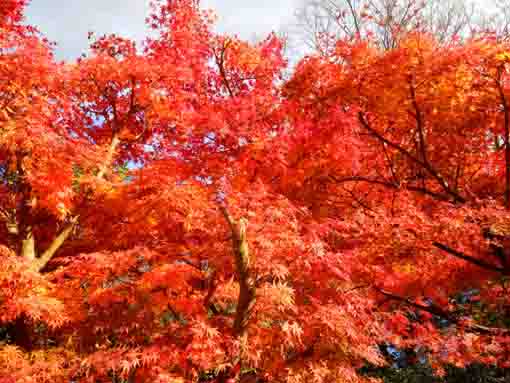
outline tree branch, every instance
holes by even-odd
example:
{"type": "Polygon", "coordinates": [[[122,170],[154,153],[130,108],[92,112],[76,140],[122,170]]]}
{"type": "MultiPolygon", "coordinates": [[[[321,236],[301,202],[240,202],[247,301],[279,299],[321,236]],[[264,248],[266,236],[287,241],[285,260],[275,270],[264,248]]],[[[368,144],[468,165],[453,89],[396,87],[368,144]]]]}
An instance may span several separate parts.
{"type": "Polygon", "coordinates": [[[457,322],[457,318],[456,318],[450,313],[444,310],[440,307],[432,304],[428,306],[422,305],[417,303],[406,297],[403,297],[384,290],[377,287],[374,287],[376,291],[377,291],[386,297],[395,300],[402,302],[417,309],[427,312],[431,314],[448,320],[453,322],[457,322]]]}
{"type": "Polygon", "coordinates": [[[417,101],[415,88],[411,80],[409,80],[409,85],[412,103],[413,107],[415,111],[414,117],[416,121],[416,125],[418,133],[420,145],[421,160],[426,164],[429,164],[426,151],[426,147],[424,133],[424,122],[422,113],[417,101]]]}
{"type": "MultiPolygon", "coordinates": [[[[397,189],[401,188],[401,186],[401,185],[388,181],[384,180],[380,180],[376,178],[372,178],[363,176],[356,176],[338,177],[330,175],[329,178],[331,180],[338,183],[351,182],[363,182],[380,185],[388,188],[397,189]]],[[[437,193],[423,187],[403,185],[402,188],[405,189],[421,193],[442,201],[450,201],[450,199],[445,195],[437,193]]]]}
{"type": "MultiPolygon", "coordinates": [[[[402,297],[398,295],[388,292],[377,287],[373,288],[384,296],[390,299],[399,301],[419,310],[424,311],[447,320],[454,324],[462,324],[460,318],[438,306],[432,304],[428,306],[422,305],[417,303],[406,297],[402,297]]],[[[468,325],[465,327],[468,331],[480,333],[485,334],[496,334],[501,335],[510,333],[510,329],[489,327],[481,325],[474,324],[472,325],[468,325]]]]}
{"type": "Polygon", "coordinates": [[[437,242],[433,242],[433,246],[448,253],[449,254],[478,266],[487,270],[491,271],[505,274],[505,269],[486,262],[473,257],[469,256],[449,247],[449,246],[437,242]]]}
{"type": "Polygon", "coordinates": [[[394,149],[398,150],[402,154],[413,162],[420,166],[429,172],[434,179],[436,179],[439,184],[447,194],[448,194],[453,198],[455,202],[465,203],[466,199],[451,189],[449,187],[447,183],[443,178],[430,164],[426,163],[421,160],[417,158],[412,154],[401,146],[397,144],[390,141],[370,126],[370,125],[361,111],[358,114],[358,118],[362,126],[368,131],[376,138],[394,149]]]}
{"type": "Polygon", "coordinates": [[[40,272],[45,267],[55,254],[60,248],[71,234],[74,228],[78,221],[78,216],[72,218],[71,222],[55,237],[51,244],[41,256],[42,257],[37,258],[32,262],[31,269],[34,271],[40,272]]]}
{"type": "Polygon", "coordinates": [[[234,97],[234,93],[232,89],[228,80],[224,65],[225,55],[226,50],[231,42],[227,41],[222,48],[220,56],[219,56],[215,53],[216,64],[217,64],[223,81],[226,88],[230,96],[230,97],[234,97]]]}

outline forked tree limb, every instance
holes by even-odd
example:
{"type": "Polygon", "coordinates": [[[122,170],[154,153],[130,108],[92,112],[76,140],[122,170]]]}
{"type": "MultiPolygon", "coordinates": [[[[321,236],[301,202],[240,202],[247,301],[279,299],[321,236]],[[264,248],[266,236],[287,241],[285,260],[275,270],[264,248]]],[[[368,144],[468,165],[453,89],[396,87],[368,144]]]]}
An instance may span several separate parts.
{"type": "MultiPolygon", "coordinates": [[[[47,249],[42,254],[39,258],[35,258],[32,263],[30,268],[35,271],[41,272],[48,263],[65,242],[72,233],[78,222],[78,216],[74,216],[64,228],[53,240],[47,249]]],[[[116,132],[113,136],[105,159],[101,165],[98,173],[96,177],[100,180],[105,178],[112,163],[115,155],[116,150],[121,141],[117,133],[116,132]]]]}
{"type": "MultiPolygon", "coordinates": [[[[30,269],[37,272],[41,272],[51,260],[56,253],[62,246],[72,233],[78,222],[78,216],[74,216],[58,234],[52,241],[48,248],[42,253],[40,257],[37,257],[35,251],[35,240],[32,234],[23,241],[23,257],[31,262],[30,269]]],[[[121,142],[117,134],[115,134],[112,138],[107,155],[100,167],[97,177],[99,179],[103,179],[106,175],[114,157],[116,148],[121,142]]]]}

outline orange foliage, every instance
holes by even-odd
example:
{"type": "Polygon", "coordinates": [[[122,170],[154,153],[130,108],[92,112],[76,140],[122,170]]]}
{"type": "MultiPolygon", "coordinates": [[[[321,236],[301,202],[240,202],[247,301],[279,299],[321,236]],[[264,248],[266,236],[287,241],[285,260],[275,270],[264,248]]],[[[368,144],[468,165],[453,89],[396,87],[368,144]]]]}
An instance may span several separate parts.
{"type": "Polygon", "coordinates": [[[109,35],[92,41],[92,54],[73,63],[56,64],[47,44],[20,24],[24,1],[3,2],[0,11],[0,109],[0,325],[8,335],[0,341],[0,382],[93,382],[116,378],[140,382],[193,382],[207,375],[219,382],[233,382],[254,373],[263,382],[368,382],[355,371],[366,363],[384,364],[377,345],[386,342],[405,347],[426,346],[433,365],[479,361],[508,367],[510,334],[503,321],[488,321],[488,311],[508,316],[507,276],[510,272],[508,234],[510,187],[509,104],[508,68],[510,47],[488,37],[440,45],[430,36],[411,32],[393,49],[381,52],[368,41],[338,42],[330,57],[303,58],[289,81],[283,82],[282,42],[273,35],[255,45],[211,32],[212,16],[191,0],[157,2],[148,21],[155,33],[141,51],[129,40],[109,35]],[[479,291],[460,311],[455,296],[474,288],[479,291]],[[450,331],[439,331],[437,318],[447,320],[450,331]]]}

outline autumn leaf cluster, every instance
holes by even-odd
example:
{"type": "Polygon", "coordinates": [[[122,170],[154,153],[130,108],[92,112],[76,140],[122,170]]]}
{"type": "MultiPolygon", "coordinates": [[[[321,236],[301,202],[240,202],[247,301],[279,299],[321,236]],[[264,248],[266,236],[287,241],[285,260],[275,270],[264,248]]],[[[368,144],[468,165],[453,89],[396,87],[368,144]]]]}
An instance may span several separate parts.
{"type": "Polygon", "coordinates": [[[192,0],[155,2],[147,23],[154,31],[141,47],[119,35],[91,37],[90,54],[73,62],[57,62],[50,44],[33,28],[22,25],[24,1],[1,2],[0,6],[0,326],[0,382],[256,382],[371,382],[357,372],[361,366],[385,364],[380,345],[389,344],[403,348],[421,348],[438,374],[447,363],[463,366],[475,361],[509,368],[510,344],[508,278],[510,271],[510,87],[509,83],[510,45],[489,34],[444,44],[428,34],[409,31],[393,49],[382,50],[369,38],[337,41],[332,51],[303,58],[287,79],[282,40],[273,34],[255,44],[212,32],[214,17],[192,0]]]}

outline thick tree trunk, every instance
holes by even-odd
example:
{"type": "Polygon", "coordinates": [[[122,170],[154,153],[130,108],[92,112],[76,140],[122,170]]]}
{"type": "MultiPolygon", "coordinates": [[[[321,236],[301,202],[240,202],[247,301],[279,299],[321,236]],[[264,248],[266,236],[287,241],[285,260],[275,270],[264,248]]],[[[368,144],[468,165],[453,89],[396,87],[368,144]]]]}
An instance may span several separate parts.
{"type": "Polygon", "coordinates": [[[234,334],[241,337],[244,333],[253,307],[256,301],[256,286],[255,281],[250,272],[250,259],[249,248],[246,233],[246,221],[242,218],[236,223],[225,208],[222,211],[231,228],[232,236],[233,253],[235,258],[236,272],[239,284],[239,293],[236,312],[233,327],[234,334]]]}
{"type": "Polygon", "coordinates": [[[22,256],[25,260],[29,262],[33,262],[36,258],[35,240],[31,227],[27,227],[25,237],[22,241],[22,256]]]}
{"type": "Polygon", "coordinates": [[[32,350],[32,341],[31,332],[30,328],[27,323],[24,315],[20,315],[15,321],[8,325],[7,332],[9,336],[12,343],[28,351],[32,350]]]}
{"type": "Polygon", "coordinates": [[[115,135],[114,135],[111,142],[109,149],[107,153],[107,156],[105,160],[101,166],[97,175],[97,179],[101,179],[105,177],[110,166],[113,160],[115,153],[115,151],[120,142],[119,136],[115,135]]]}
{"type": "Polygon", "coordinates": [[[510,107],[508,104],[507,100],[502,83],[502,69],[499,69],[497,78],[496,83],[499,93],[500,99],[502,105],[504,116],[504,136],[505,158],[505,185],[504,198],[505,208],[510,211],[510,107]]]}
{"type": "Polygon", "coordinates": [[[505,206],[507,210],[510,210],[510,129],[509,125],[510,123],[510,119],[508,107],[505,102],[504,120],[505,128],[505,206]]]}

